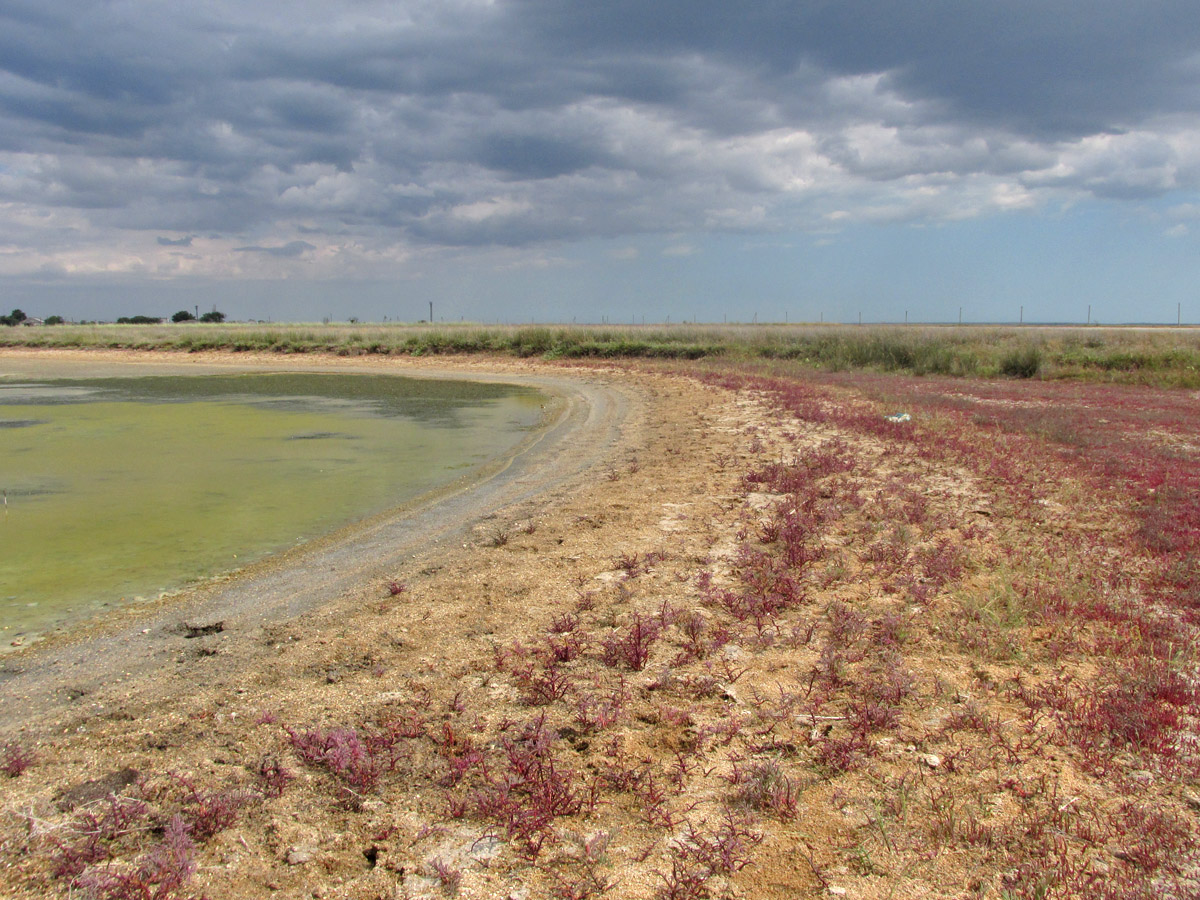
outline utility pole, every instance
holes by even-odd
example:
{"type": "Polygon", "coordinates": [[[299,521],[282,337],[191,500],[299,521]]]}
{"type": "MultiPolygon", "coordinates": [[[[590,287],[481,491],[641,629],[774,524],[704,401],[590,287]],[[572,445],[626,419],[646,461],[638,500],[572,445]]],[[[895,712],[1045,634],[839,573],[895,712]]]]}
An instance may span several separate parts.
{"type": "Polygon", "coordinates": [[[433,322],[433,305],[432,301],[429,301],[429,321],[431,325],[433,322]]]}

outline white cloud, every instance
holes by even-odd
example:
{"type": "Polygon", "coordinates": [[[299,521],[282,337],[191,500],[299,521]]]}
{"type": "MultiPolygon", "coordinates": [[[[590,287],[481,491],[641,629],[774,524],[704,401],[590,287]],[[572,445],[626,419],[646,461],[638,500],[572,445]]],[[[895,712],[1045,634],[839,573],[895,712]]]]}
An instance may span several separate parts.
{"type": "Polygon", "coordinates": [[[508,197],[496,197],[469,203],[460,204],[452,207],[447,211],[448,217],[475,224],[498,218],[507,218],[528,212],[532,207],[529,201],[508,197]]]}
{"type": "Polygon", "coordinates": [[[1200,120],[1178,121],[1161,124],[1159,128],[1090,135],[1073,142],[1058,144],[1053,163],[1027,174],[1024,179],[1031,187],[1050,186],[1070,187],[1100,196],[1123,198],[1140,198],[1165,194],[1180,189],[1195,189],[1200,172],[1200,120]]]}

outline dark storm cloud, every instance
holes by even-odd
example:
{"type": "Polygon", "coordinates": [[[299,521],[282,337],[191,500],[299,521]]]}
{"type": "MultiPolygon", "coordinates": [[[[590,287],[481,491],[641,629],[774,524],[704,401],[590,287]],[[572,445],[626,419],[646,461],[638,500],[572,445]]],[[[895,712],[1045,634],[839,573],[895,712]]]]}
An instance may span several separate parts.
{"type": "Polygon", "coordinates": [[[798,67],[811,64],[830,74],[895,72],[898,86],[918,98],[942,102],[953,117],[1002,125],[1033,134],[1083,133],[1131,124],[1156,113],[1198,110],[1200,105],[1194,61],[1200,42],[1200,13],[1190,0],[1149,0],[1143,3],[1067,0],[934,0],[880,3],[875,0],[784,1],[734,5],[715,0],[666,0],[651,4],[625,0],[601,4],[575,4],[552,0],[518,0],[519,15],[529,30],[543,34],[546,45],[593,56],[603,53],[640,56],[704,54],[757,72],[766,93],[785,84],[798,67]]]}
{"type": "Polygon", "coordinates": [[[873,9],[857,2],[828,9],[823,18],[836,38],[819,56],[841,71],[871,64],[897,72],[900,89],[947,102],[953,116],[1002,125],[1033,136],[1073,136],[1133,125],[1155,114],[1200,108],[1194,80],[1175,68],[1200,46],[1200,17],[1194,4],[1176,0],[1129,3],[1055,0],[957,3],[945,1],[921,5],[918,14],[904,15],[900,4],[881,4],[873,9]]]}
{"type": "Polygon", "coordinates": [[[321,3],[184,5],[14,0],[0,7],[0,199],[30,209],[83,209],[93,228],[221,233],[240,250],[287,258],[317,247],[290,237],[376,247],[399,243],[517,245],[551,239],[699,229],[765,230],[812,227],[831,214],[869,217],[901,207],[914,217],[960,217],[987,208],[989,191],[1011,203],[1031,202],[1022,194],[1061,189],[1127,200],[1200,185],[1195,117],[1200,111],[1200,13],[1193,3],[1042,0],[928,0],[924,2],[645,0],[544,0],[321,3]]]}

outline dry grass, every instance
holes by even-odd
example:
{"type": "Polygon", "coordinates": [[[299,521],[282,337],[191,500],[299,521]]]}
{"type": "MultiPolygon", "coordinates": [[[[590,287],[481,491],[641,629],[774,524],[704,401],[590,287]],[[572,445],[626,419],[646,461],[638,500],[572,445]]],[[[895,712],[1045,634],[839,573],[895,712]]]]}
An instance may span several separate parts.
{"type": "Polygon", "coordinates": [[[774,362],[785,370],[876,371],[979,377],[1063,379],[1200,387],[1200,330],[1189,328],[1041,326],[753,325],[605,325],[355,324],[331,323],[322,325],[249,323],[154,325],[94,324],[0,328],[0,346],[234,352],[325,353],[344,356],[385,355],[489,354],[550,359],[707,359],[774,362]]]}

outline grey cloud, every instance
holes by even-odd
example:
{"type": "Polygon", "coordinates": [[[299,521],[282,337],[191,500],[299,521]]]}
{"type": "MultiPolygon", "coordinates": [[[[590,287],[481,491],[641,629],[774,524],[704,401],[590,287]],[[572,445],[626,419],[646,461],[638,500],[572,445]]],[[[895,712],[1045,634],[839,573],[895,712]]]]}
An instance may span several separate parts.
{"type": "Polygon", "coordinates": [[[326,134],[346,133],[354,123],[354,105],[342,94],[315,86],[303,88],[289,85],[285,90],[276,92],[265,98],[262,108],[270,119],[269,124],[296,132],[310,132],[326,134]]]}
{"type": "Polygon", "coordinates": [[[738,5],[712,0],[614,0],[601,4],[553,0],[509,0],[499,3],[299,3],[286,18],[272,7],[155,5],[136,0],[118,7],[65,0],[36,5],[16,0],[0,9],[0,155],[0,197],[31,206],[84,209],[92,225],[163,233],[302,234],[314,240],[240,247],[238,251],[296,258],[328,240],[511,245],[555,239],[691,229],[715,221],[762,229],[806,227],[841,205],[883,206],[868,186],[989,177],[1028,187],[1137,198],[1200,185],[1200,167],[1153,134],[1163,121],[1200,114],[1194,48],[1200,45],[1200,12],[1181,0],[1138,3],[996,0],[879,3],[875,0],[764,0],[738,5]],[[1073,146],[1095,135],[1118,135],[1142,128],[1148,138],[1120,152],[1073,146]]]}
{"type": "Polygon", "coordinates": [[[478,142],[477,154],[479,162],[485,166],[517,177],[538,178],[552,177],[577,171],[602,162],[606,157],[593,146],[573,139],[563,140],[550,135],[522,134],[501,134],[487,135],[478,142]]]}
{"type": "Polygon", "coordinates": [[[182,238],[172,239],[161,236],[157,237],[157,243],[162,246],[187,247],[191,247],[194,237],[193,235],[189,235],[182,238]]]}
{"type": "Polygon", "coordinates": [[[298,240],[279,246],[245,246],[234,248],[235,252],[249,252],[260,253],[279,258],[296,258],[311,250],[316,250],[315,246],[305,241],[298,240]]]}

